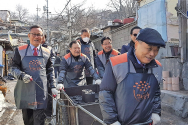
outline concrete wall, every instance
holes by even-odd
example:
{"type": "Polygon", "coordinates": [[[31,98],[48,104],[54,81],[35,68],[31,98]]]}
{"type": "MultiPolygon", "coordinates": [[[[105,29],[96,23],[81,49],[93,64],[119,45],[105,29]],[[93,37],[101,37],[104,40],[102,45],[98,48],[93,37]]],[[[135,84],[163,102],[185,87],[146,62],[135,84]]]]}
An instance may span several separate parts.
{"type": "Polygon", "coordinates": [[[179,28],[179,24],[177,14],[177,10],[176,12],[175,8],[178,2],[178,0],[166,0],[166,10],[167,26],[167,33],[168,41],[176,43],[179,43],[179,32],[178,34],[179,28]]]}
{"type": "Polygon", "coordinates": [[[118,28],[114,30],[113,29],[111,33],[112,35],[112,42],[113,48],[117,50],[120,49],[121,49],[122,45],[128,44],[131,40],[130,35],[130,31],[135,25],[136,27],[136,22],[134,22],[132,23],[126,24],[121,27],[118,28]]]}
{"type": "Polygon", "coordinates": [[[142,0],[140,3],[140,7],[141,7],[149,3],[155,1],[153,0],[142,0]]]}
{"type": "Polygon", "coordinates": [[[91,41],[94,43],[95,47],[96,50],[97,48],[100,52],[101,49],[102,51],[101,40],[103,37],[100,37],[96,39],[91,41]]]}
{"type": "Polygon", "coordinates": [[[0,17],[3,21],[7,22],[5,21],[10,21],[10,12],[7,10],[0,10],[0,17]]]}
{"type": "Polygon", "coordinates": [[[182,71],[182,83],[185,90],[188,90],[188,62],[186,62],[183,64],[182,71]]]}
{"type": "MultiPolygon", "coordinates": [[[[117,50],[120,49],[121,49],[122,45],[127,44],[129,43],[131,39],[130,36],[130,31],[135,25],[136,27],[136,22],[131,22],[133,23],[126,24],[120,27],[109,27],[103,31],[103,35],[106,36],[110,37],[112,40],[112,44],[113,48],[117,50]]],[[[102,50],[101,43],[101,38],[99,38],[93,41],[95,46],[95,48],[99,49],[99,51],[102,50]]]]}
{"type": "Polygon", "coordinates": [[[167,12],[169,12],[173,14],[173,17],[177,17],[177,11],[173,8],[175,8],[178,2],[178,0],[166,0],[167,6],[166,4],[167,12]]]}

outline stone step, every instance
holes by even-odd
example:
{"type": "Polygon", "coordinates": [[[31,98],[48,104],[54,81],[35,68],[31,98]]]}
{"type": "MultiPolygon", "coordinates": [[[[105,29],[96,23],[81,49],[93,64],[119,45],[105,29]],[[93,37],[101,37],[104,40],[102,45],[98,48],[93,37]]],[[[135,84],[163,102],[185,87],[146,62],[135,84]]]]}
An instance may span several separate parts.
{"type": "Polygon", "coordinates": [[[182,118],[183,119],[187,119],[188,121],[188,91],[175,91],[161,90],[161,100],[162,110],[166,112],[170,113],[182,118]]]}

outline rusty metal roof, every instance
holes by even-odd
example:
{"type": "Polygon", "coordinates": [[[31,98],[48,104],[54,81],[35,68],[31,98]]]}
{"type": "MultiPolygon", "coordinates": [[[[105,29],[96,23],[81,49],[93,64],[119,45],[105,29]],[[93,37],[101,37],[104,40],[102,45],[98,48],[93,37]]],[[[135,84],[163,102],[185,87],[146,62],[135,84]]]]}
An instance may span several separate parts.
{"type": "Polygon", "coordinates": [[[3,48],[7,51],[8,50],[13,51],[13,48],[9,40],[5,39],[0,39],[0,45],[4,47],[3,48]]]}

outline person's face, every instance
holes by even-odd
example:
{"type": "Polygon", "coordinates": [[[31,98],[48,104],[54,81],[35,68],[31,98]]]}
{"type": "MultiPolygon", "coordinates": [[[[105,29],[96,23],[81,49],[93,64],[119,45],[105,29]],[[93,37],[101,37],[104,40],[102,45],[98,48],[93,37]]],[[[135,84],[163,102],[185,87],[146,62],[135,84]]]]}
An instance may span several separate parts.
{"type": "Polygon", "coordinates": [[[139,61],[143,64],[147,64],[151,62],[157,55],[159,50],[159,47],[155,46],[151,46],[151,45],[144,43],[146,42],[141,42],[140,40],[140,42],[136,40],[135,45],[135,54],[139,61]]]}
{"type": "Polygon", "coordinates": [[[81,45],[79,43],[75,43],[71,45],[73,46],[70,48],[70,52],[71,52],[73,56],[77,57],[77,56],[81,55],[81,45]]]}
{"type": "Polygon", "coordinates": [[[82,39],[86,37],[90,38],[90,34],[87,32],[83,32],[81,35],[81,37],[82,39]]]}
{"type": "Polygon", "coordinates": [[[45,36],[43,36],[42,40],[42,44],[44,44],[46,40],[45,36]]]}
{"type": "Polygon", "coordinates": [[[30,40],[30,44],[31,44],[36,47],[40,45],[42,42],[43,35],[43,31],[39,28],[32,28],[29,34],[28,35],[28,36],[30,40]]]}
{"type": "Polygon", "coordinates": [[[61,54],[57,54],[58,58],[60,55],[61,54]]]}
{"type": "Polygon", "coordinates": [[[112,44],[110,40],[106,39],[105,41],[104,39],[102,46],[103,50],[107,53],[107,52],[111,51],[112,47],[112,44]]]}
{"type": "Polygon", "coordinates": [[[134,29],[131,35],[129,36],[131,36],[131,40],[135,43],[138,32],[139,34],[140,29],[134,29]]]}

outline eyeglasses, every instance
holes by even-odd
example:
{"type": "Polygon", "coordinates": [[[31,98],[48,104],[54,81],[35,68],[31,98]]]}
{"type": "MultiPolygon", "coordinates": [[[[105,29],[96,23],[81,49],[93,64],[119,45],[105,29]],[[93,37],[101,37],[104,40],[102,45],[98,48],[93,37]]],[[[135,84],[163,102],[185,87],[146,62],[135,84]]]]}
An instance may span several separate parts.
{"type": "Polygon", "coordinates": [[[132,34],[136,37],[138,35],[136,34],[132,34]]]}
{"type": "Polygon", "coordinates": [[[106,46],[108,45],[111,45],[113,43],[109,43],[107,44],[101,44],[106,46]]]}
{"type": "Polygon", "coordinates": [[[34,37],[38,36],[36,37],[42,37],[44,35],[42,34],[38,34],[30,33],[28,34],[32,34],[33,38],[34,37]]]}

